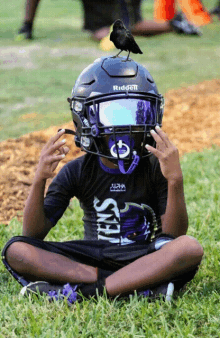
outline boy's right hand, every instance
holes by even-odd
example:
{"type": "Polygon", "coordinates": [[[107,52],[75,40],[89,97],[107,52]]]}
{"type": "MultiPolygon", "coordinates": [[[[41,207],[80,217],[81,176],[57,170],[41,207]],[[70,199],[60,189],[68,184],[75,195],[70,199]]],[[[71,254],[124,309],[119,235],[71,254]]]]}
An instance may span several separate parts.
{"type": "Polygon", "coordinates": [[[69,151],[69,147],[63,147],[66,141],[64,138],[62,141],[57,142],[65,132],[65,130],[61,129],[55,136],[51,137],[51,138],[42,149],[40,157],[35,176],[35,182],[45,180],[54,176],[53,172],[55,170],[59,163],[65,156],[69,151]]]}
{"type": "Polygon", "coordinates": [[[150,131],[152,136],[156,142],[156,148],[153,147],[149,145],[146,145],[146,148],[151,152],[158,158],[163,176],[169,181],[182,181],[182,172],[179,159],[179,155],[178,150],[175,146],[169,139],[165,132],[162,131],[159,126],[156,126],[155,131],[153,130],[150,131]]]}

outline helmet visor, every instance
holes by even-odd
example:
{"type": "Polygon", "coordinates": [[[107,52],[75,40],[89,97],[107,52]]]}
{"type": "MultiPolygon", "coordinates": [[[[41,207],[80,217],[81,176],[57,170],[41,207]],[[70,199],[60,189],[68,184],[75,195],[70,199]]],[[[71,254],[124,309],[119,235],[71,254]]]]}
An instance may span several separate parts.
{"type": "MultiPolygon", "coordinates": [[[[157,122],[157,118],[156,101],[145,100],[141,99],[131,98],[126,99],[116,99],[116,100],[100,102],[96,108],[98,110],[99,122],[104,126],[116,126],[139,125],[155,125],[157,122]]],[[[89,112],[90,118],[91,122],[91,117],[95,115],[93,111],[93,107],[90,106],[89,112]]]]}

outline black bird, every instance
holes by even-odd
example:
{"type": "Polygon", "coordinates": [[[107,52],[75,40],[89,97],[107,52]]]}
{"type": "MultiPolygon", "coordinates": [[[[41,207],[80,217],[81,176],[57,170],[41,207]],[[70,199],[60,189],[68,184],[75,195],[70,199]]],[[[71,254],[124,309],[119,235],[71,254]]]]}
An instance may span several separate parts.
{"type": "Polygon", "coordinates": [[[135,41],[134,38],[129,30],[127,30],[123,23],[120,19],[119,19],[114,22],[113,26],[113,30],[110,35],[110,39],[114,44],[117,49],[120,49],[120,52],[115,56],[113,57],[117,57],[122,51],[128,51],[128,55],[126,60],[124,61],[128,61],[130,53],[131,52],[137,54],[143,54],[138,45],[135,41]]]}

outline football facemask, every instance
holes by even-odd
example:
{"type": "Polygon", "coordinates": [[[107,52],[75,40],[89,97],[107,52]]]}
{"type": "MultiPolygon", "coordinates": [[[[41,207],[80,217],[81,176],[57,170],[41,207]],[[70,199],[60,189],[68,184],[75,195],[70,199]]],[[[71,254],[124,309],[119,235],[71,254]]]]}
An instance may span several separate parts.
{"type": "Polygon", "coordinates": [[[112,161],[117,163],[121,172],[125,174],[129,174],[135,169],[139,162],[140,157],[147,157],[149,154],[145,147],[146,142],[154,146],[155,142],[150,134],[150,130],[155,128],[156,124],[161,126],[162,116],[162,97],[157,98],[153,95],[149,95],[147,99],[146,95],[143,97],[121,97],[107,98],[100,100],[89,100],[85,103],[86,109],[86,126],[82,127],[81,144],[85,150],[107,158],[112,161]],[[96,151],[90,151],[92,142],[96,151]],[[90,141],[92,135],[93,142],[90,141]]]}

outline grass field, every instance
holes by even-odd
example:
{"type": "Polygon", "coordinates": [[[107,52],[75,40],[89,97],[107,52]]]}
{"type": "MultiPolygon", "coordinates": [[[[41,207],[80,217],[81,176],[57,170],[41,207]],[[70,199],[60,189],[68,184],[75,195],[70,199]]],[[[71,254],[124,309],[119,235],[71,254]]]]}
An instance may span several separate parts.
{"type": "MultiPolygon", "coordinates": [[[[150,303],[145,299],[135,296],[126,301],[110,301],[104,297],[76,304],[70,309],[66,303],[49,304],[45,297],[38,299],[23,299],[18,296],[20,287],[6,271],[0,262],[0,306],[1,310],[0,323],[0,338],[20,337],[25,338],[71,338],[75,337],[98,338],[108,337],[131,338],[152,337],[156,338],[197,337],[220,337],[219,309],[220,297],[220,207],[220,177],[219,173],[220,163],[219,149],[214,147],[201,153],[186,154],[181,160],[184,177],[184,184],[189,220],[189,235],[195,236],[203,246],[205,254],[200,270],[193,281],[189,285],[186,292],[170,303],[156,302],[150,303]]],[[[44,128],[70,120],[70,114],[66,100],[78,74],[86,65],[104,53],[98,49],[98,45],[89,39],[87,33],[81,31],[82,21],[82,14],[79,1],[61,0],[47,0],[41,2],[35,26],[36,39],[30,42],[15,42],[13,39],[21,21],[23,1],[8,0],[1,9],[0,28],[1,33],[0,74],[1,85],[0,100],[0,140],[19,136],[30,131],[44,128]]],[[[203,28],[203,38],[185,37],[169,34],[149,39],[140,37],[137,40],[145,54],[134,58],[146,65],[154,77],[161,92],[165,93],[168,89],[199,82],[206,79],[220,78],[219,47],[220,24],[216,21],[211,25],[203,28]]],[[[66,212],[64,216],[48,236],[47,240],[66,240],[83,238],[82,214],[76,200],[73,204],[66,212]]],[[[14,218],[9,225],[0,225],[0,247],[2,248],[10,237],[21,234],[22,225],[14,218]]],[[[152,18],[152,0],[142,4],[145,17],[152,18]]],[[[204,4],[210,9],[216,2],[203,0],[204,4]]]]}
{"type": "MultiPolygon", "coordinates": [[[[36,18],[34,34],[36,39],[30,42],[15,42],[14,37],[21,23],[23,14],[24,0],[17,1],[11,0],[4,3],[0,16],[1,45],[0,62],[0,79],[1,83],[0,102],[0,140],[17,137],[22,134],[48,127],[52,124],[58,125],[71,119],[66,99],[69,95],[77,77],[82,70],[95,59],[107,53],[98,49],[98,44],[90,39],[89,34],[81,30],[83,23],[81,5],[80,0],[45,0],[40,3],[38,13],[36,18]]],[[[220,72],[220,64],[219,60],[220,52],[219,39],[220,27],[219,22],[215,19],[214,23],[203,28],[203,37],[181,36],[174,34],[166,34],[152,38],[138,37],[137,41],[144,53],[143,55],[135,55],[135,59],[145,65],[153,75],[160,91],[164,93],[169,89],[199,82],[206,79],[216,78],[220,72]]],[[[143,1],[143,12],[146,18],[153,18],[153,5],[152,1],[143,1]]],[[[215,0],[203,2],[210,8],[215,4],[215,0]]],[[[113,50],[110,54],[114,55],[117,51],[113,50]]]]}
{"type": "MultiPolygon", "coordinates": [[[[201,267],[195,278],[189,285],[186,292],[169,304],[158,301],[149,304],[146,299],[134,297],[127,301],[110,301],[104,297],[95,300],[85,301],[70,308],[64,303],[58,303],[52,304],[48,303],[45,297],[38,299],[23,299],[18,296],[20,287],[5,270],[1,262],[0,266],[1,296],[0,300],[1,314],[0,320],[1,328],[0,337],[43,337],[70,337],[90,337],[95,338],[112,337],[134,338],[147,337],[161,338],[170,337],[174,338],[179,337],[219,337],[220,326],[219,321],[220,312],[219,308],[220,296],[220,270],[219,266],[220,258],[220,234],[219,227],[220,221],[219,198],[220,181],[219,172],[220,163],[219,150],[214,148],[200,153],[192,153],[182,158],[182,166],[185,179],[185,185],[186,199],[190,223],[189,234],[196,237],[203,246],[205,253],[201,267]]],[[[60,240],[81,239],[83,233],[80,210],[75,200],[73,205],[66,211],[65,215],[48,236],[47,240],[60,240]]],[[[1,236],[0,240],[1,246],[13,235],[21,234],[21,224],[15,219],[7,226],[2,225],[0,229],[1,236]]]]}

